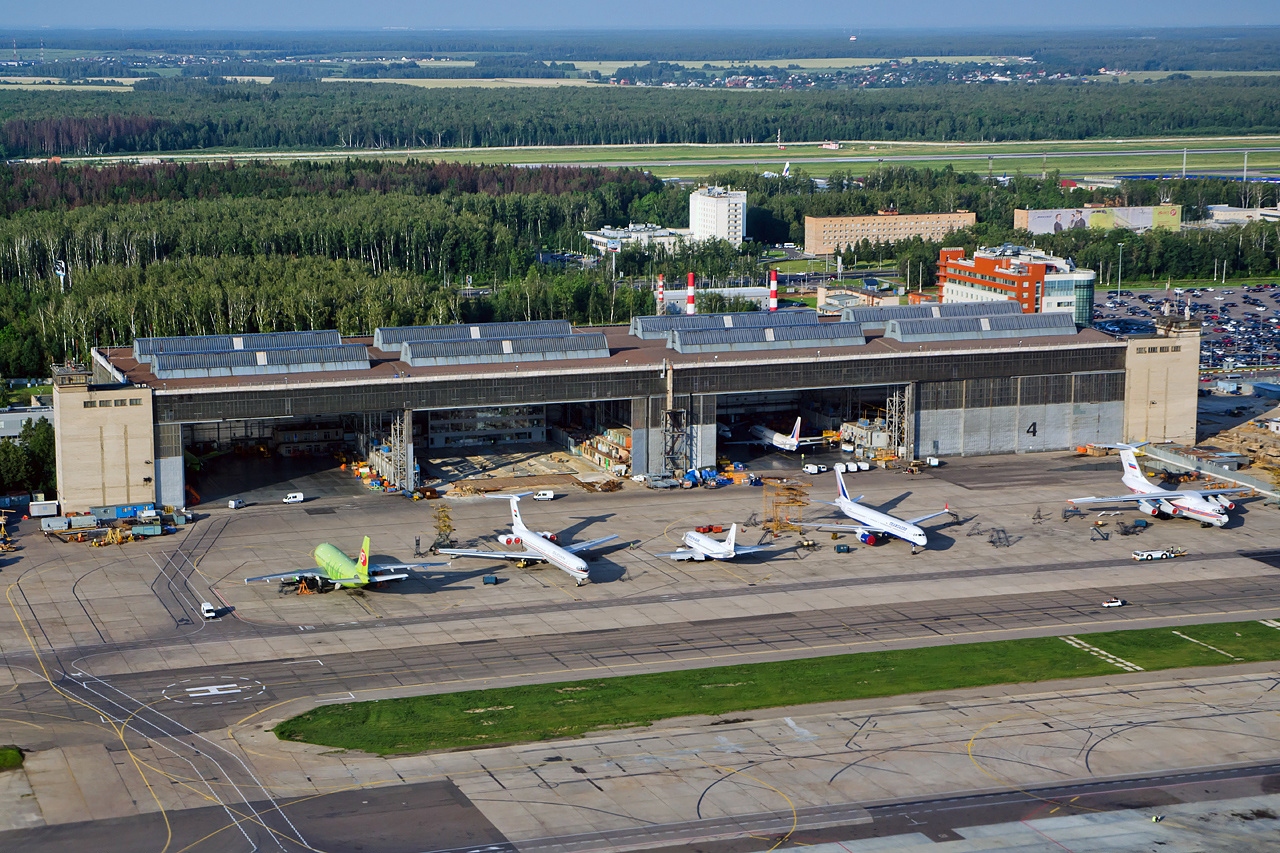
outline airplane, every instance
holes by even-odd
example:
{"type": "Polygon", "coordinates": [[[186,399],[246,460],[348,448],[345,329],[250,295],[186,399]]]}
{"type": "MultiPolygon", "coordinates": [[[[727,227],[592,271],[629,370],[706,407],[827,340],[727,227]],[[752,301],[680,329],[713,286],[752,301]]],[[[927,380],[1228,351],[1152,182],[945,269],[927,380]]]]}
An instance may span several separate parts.
{"type": "Polygon", "coordinates": [[[363,541],[362,548],[357,558],[353,560],[333,545],[326,543],[319,544],[311,554],[318,569],[305,569],[262,576],[246,578],[245,583],[275,580],[300,583],[313,578],[320,589],[357,588],[370,584],[407,579],[411,575],[404,569],[442,564],[434,563],[369,565],[370,537],[366,536],[363,541]]]}
{"type": "Polygon", "coordinates": [[[1073,505],[1096,503],[1112,503],[1136,501],[1141,510],[1153,516],[1165,515],[1173,517],[1180,516],[1198,520],[1204,526],[1223,527],[1229,520],[1226,510],[1234,509],[1235,504],[1219,495],[1250,491],[1245,487],[1205,490],[1164,490],[1141,473],[1134,451],[1150,442],[1136,444],[1097,444],[1092,446],[1119,450],[1123,466],[1122,482],[1133,494],[1120,496],[1075,498],[1066,501],[1073,505]]]}
{"type": "Polygon", "coordinates": [[[837,470],[836,475],[838,493],[837,500],[832,503],[848,517],[860,523],[853,525],[822,523],[806,523],[801,526],[855,533],[861,543],[874,546],[881,536],[892,536],[912,543],[912,555],[927,544],[927,534],[918,525],[933,518],[943,515],[950,515],[956,519],[956,515],[946,504],[943,510],[906,520],[900,519],[886,513],[872,509],[860,503],[863,496],[850,498],[841,474],[837,470]]]}
{"type": "Polygon", "coordinates": [[[575,554],[579,552],[618,538],[612,535],[563,547],[554,543],[554,534],[547,532],[535,532],[526,527],[521,517],[518,504],[521,497],[527,496],[531,492],[524,492],[513,495],[483,495],[487,498],[510,501],[512,532],[497,537],[498,542],[504,545],[524,545],[528,550],[516,552],[440,548],[437,553],[453,556],[513,560],[520,568],[535,562],[546,562],[568,573],[579,587],[590,580],[586,562],[575,554]]]}
{"type": "Polygon", "coordinates": [[[784,435],[761,425],[755,425],[750,428],[750,433],[756,438],[752,443],[759,443],[773,446],[783,450],[794,452],[801,447],[810,446],[825,443],[825,437],[814,437],[800,438],[800,432],[803,418],[798,417],[790,435],[784,435]]]}
{"type": "Polygon", "coordinates": [[[682,539],[687,548],[678,549],[676,552],[654,555],[660,557],[669,557],[676,561],[685,560],[703,561],[709,558],[717,560],[731,560],[737,556],[754,553],[768,549],[770,545],[744,546],[736,546],[737,527],[735,522],[731,527],[726,540],[720,541],[697,531],[688,531],[682,539]]]}

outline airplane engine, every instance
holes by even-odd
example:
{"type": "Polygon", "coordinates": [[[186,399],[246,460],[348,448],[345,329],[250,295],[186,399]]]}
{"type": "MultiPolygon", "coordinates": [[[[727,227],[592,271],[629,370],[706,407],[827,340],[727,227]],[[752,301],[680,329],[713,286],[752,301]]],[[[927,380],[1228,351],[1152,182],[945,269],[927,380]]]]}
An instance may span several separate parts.
{"type": "Polygon", "coordinates": [[[874,546],[878,540],[874,533],[865,532],[857,534],[858,540],[864,544],[874,546]]]}
{"type": "Polygon", "coordinates": [[[1170,516],[1176,516],[1180,512],[1179,508],[1168,501],[1162,499],[1159,503],[1159,508],[1170,516]]]}
{"type": "Polygon", "coordinates": [[[554,542],[556,541],[556,534],[548,531],[543,531],[539,533],[541,537],[549,541],[554,542]]]}
{"type": "Polygon", "coordinates": [[[1139,501],[1138,504],[1142,511],[1154,516],[1158,516],[1161,510],[1159,506],[1148,501],[1139,501]]]}
{"type": "Polygon", "coordinates": [[[520,538],[510,534],[505,534],[497,537],[497,541],[501,544],[506,545],[517,545],[521,542],[520,538]]]}
{"type": "Polygon", "coordinates": [[[1230,510],[1235,508],[1235,504],[1228,499],[1222,496],[1211,496],[1208,498],[1211,502],[1215,503],[1224,510],[1230,510]]]}

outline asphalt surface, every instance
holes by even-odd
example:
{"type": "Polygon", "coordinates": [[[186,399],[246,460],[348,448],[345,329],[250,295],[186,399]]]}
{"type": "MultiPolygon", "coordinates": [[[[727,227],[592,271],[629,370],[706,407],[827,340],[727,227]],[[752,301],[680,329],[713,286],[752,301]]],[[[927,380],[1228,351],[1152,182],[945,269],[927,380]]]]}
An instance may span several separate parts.
{"type": "MultiPolygon", "coordinates": [[[[1197,618],[1207,621],[1242,620],[1280,616],[1280,591],[1265,576],[1179,584],[1175,589],[1160,584],[1063,591],[1014,597],[951,599],[862,608],[850,608],[563,634],[536,639],[497,639],[346,654],[317,653],[317,657],[96,677],[81,670],[92,666],[65,653],[45,658],[61,693],[42,683],[22,683],[0,700],[0,710],[14,714],[54,714],[92,722],[99,715],[149,726],[152,734],[178,738],[226,726],[259,710],[291,699],[350,698],[374,691],[405,689],[425,693],[498,685],[516,680],[559,681],[643,671],[837,654],[874,648],[899,647],[1182,623],[1197,618]],[[1132,603],[1120,609],[1102,609],[1100,600],[1114,594],[1132,603]]],[[[227,633],[248,638],[245,627],[226,621],[227,633]]],[[[977,575],[1027,571],[1023,568],[974,570],[977,575]]],[[[1267,563],[1280,563],[1280,551],[1255,557],[1267,563]]],[[[16,654],[8,663],[29,667],[31,662],[16,654]]],[[[263,636],[280,633],[279,629],[263,629],[263,636]]],[[[868,583],[863,579],[849,578],[848,584],[868,583]]]]}

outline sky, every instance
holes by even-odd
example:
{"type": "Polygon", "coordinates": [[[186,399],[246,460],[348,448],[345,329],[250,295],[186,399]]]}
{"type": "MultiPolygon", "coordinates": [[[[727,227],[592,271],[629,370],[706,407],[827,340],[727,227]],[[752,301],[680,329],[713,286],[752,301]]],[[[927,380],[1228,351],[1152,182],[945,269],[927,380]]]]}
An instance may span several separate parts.
{"type": "Polygon", "coordinates": [[[0,0],[0,24],[8,28],[233,29],[237,30],[314,29],[442,28],[599,29],[638,27],[646,29],[693,28],[706,29],[833,28],[846,31],[875,28],[930,28],[1005,29],[1036,27],[1095,27],[1118,26],[1168,27],[1280,25],[1280,0],[893,0],[784,0],[645,0],[637,3],[614,0],[417,0],[209,0],[63,0],[33,3],[28,0],[0,0]]]}

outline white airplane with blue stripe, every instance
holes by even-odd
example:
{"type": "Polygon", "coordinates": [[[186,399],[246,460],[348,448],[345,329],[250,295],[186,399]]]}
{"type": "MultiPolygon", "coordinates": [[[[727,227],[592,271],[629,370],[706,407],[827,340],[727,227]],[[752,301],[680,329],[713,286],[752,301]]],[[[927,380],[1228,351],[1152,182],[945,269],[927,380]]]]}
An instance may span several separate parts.
{"type": "Polygon", "coordinates": [[[943,510],[934,512],[912,519],[900,519],[887,513],[868,507],[860,503],[864,496],[850,498],[841,474],[838,470],[835,474],[838,492],[837,499],[833,503],[849,518],[859,523],[854,525],[827,523],[807,523],[802,526],[828,530],[854,533],[862,544],[875,545],[880,537],[891,536],[911,543],[913,555],[920,548],[927,545],[927,533],[917,525],[939,516],[949,515],[956,519],[956,515],[946,504],[943,510]]]}
{"type": "Polygon", "coordinates": [[[1226,510],[1234,509],[1235,504],[1221,495],[1249,492],[1247,487],[1205,490],[1164,490],[1143,475],[1134,451],[1150,442],[1144,442],[1137,444],[1097,444],[1089,446],[1119,450],[1123,466],[1122,481],[1133,494],[1107,497],[1084,497],[1067,500],[1071,505],[1136,501],[1141,510],[1153,516],[1185,517],[1200,521],[1203,526],[1223,527],[1229,520],[1226,510]]]}

